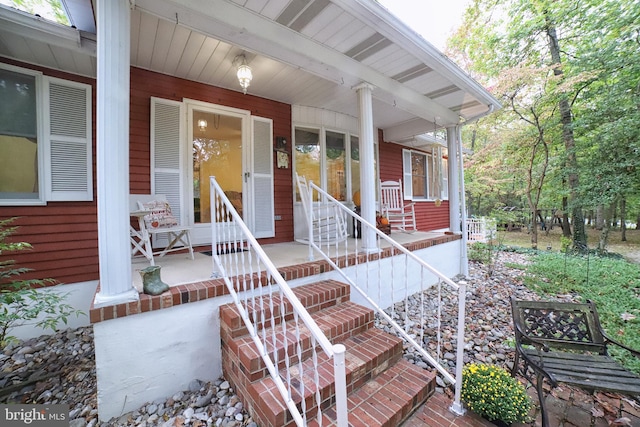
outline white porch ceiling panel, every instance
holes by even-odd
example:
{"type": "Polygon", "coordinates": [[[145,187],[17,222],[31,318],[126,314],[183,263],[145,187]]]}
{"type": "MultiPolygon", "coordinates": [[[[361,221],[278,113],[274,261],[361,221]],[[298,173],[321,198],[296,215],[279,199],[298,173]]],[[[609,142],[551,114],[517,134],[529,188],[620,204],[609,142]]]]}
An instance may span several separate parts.
{"type": "MultiPolygon", "coordinates": [[[[433,130],[435,120],[439,126],[455,124],[488,111],[490,104],[500,107],[495,99],[432,46],[372,0],[135,0],[132,13],[131,34],[131,65],[142,68],[239,91],[232,59],[244,52],[255,76],[249,88],[251,94],[291,104],[323,108],[357,117],[357,98],[353,87],[364,81],[374,85],[374,124],[398,139],[433,130]]],[[[95,47],[90,34],[63,27],[53,38],[37,26],[29,25],[24,16],[11,12],[15,17],[5,19],[6,9],[0,9],[0,55],[85,75],[95,76],[95,47]],[[16,16],[23,20],[16,24],[16,16]]],[[[90,0],[72,0],[76,3],[92,4],[90,0]]],[[[76,20],[86,22],[87,16],[77,16],[76,20]]],[[[88,8],[76,7],[85,14],[88,8]]]]}

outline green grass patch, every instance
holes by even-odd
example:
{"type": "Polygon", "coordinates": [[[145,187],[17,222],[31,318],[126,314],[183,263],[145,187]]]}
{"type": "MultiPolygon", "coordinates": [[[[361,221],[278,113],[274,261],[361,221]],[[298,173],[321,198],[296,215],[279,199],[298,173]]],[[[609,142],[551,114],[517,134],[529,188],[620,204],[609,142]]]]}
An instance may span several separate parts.
{"type": "Polygon", "coordinates": [[[523,264],[508,262],[506,262],[505,261],[504,266],[512,269],[521,270],[526,270],[528,266],[523,264]]]}
{"type": "MultiPolygon", "coordinates": [[[[617,257],[604,257],[591,254],[581,256],[552,252],[539,252],[532,259],[532,264],[527,267],[525,284],[540,295],[552,297],[561,294],[574,294],[581,301],[591,300],[595,302],[603,328],[610,337],[640,351],[640,267],[617,257]]],[[[627,367],[640,375],[640,360],[621,352],[611,352],[627,367]]]]}

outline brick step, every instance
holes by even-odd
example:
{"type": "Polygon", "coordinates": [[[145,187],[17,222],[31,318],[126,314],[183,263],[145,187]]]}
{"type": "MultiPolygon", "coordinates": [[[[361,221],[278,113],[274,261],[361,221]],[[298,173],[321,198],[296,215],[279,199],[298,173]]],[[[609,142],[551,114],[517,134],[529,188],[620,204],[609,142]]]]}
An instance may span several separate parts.
{"type": "MultiPolygon", "coordinates": [[[[402,358],[403,344],[399,338],[373,327],[374,311],[350,301],[350,289],[348,285],[333,281],[323,281],[293,289],[296,294],[309,311],[319,327],[332,343],[342,343],[347,347],[346,362],[349,420],[350,426],[398,426],[435,391],[435,375],[411,364],[402,358]]],[[[263,427],[289,427],[294,425],[291,415],[285,406],[235,307],[227,306],[220,308],[223,373],[233,385],[244,404],[258,424],[263,427]]],[[[264,299],[255,312],[258,319],[264,318],[266,326],[258,332],[267,337],[267,351],[274,349],[278,355],[280,374],[285,378],[284,366],[285,346],[292,372],[302,369],[304,373],[305,392],[293,397],[299,408],[304,398],[309,425],[317,426],[316,396],[310,386],[316,382],[311,358],[313,341],[307,328],[301,324],[298,332],[301,344],[299,349],[290,303],[280,304],[280,295],[275,295],[272,300],[264,299]],[[287,325],[286,346],[282,329],[280,311],[284,309],[287,325]],[[271,327],[271,312],[273,310],[275,327],[271,327]]],[[[335,388],[332,363],[317,346],[316,355],[319,365],[320,405],[323,415],[323,425],[335,425],[335,388]]]]}
{"type": "MultiPolygon", "coordinates": [[[[350,285],[332,280],[324,280],[312,284],[298,287],[293,289],[294,293],[305,307],[310,314],[321,310],[350,300],[350,285]]],[[[248,334],[247,330],[238,310],[234,304],[228,304],[220,307],[221,331],[224,336],[234,338],[248,334]]],[[[274,296],[263,298],[261,302],[256,304],[255,308],[250,306],[248,310],[255,319],[261,319],[263,314],[267,322],[267,327],[271,326],[271,308],[272,306],[275,323],[281,323],[281,298],[279,294],[274,296]]],[[[293,316],[292,306],[289,301],[285,301],[285,318],[289,321],[293,316]]],[[[263,325],[257,324],[259,330],[263,325]]]]}
{"type": "MultiPolygon", "coordinates": [[[[352,393],[372,378],[397,362],[402,357],[403,343],[401,339],[378,329],[372,328],[357,335],[350,337],[343,342],[347,349],[345,362],[347,378],[347,394],[352,393]]],[[[267,426],[284,426],[293,422],[290,413],[279,397],[279,393],[271,376],[249,385],[249,391],[253,404],[252,413],[255,418],[261,421],[260,425],[267,426]]],[[[317,357],[318,363],[321,408],[325,409],[335,404],[335,397],[333,360],[328,358],[319,348],[317,357]]],[[[304,394],[307,416],[311,418],[315,417],[317,411],[315,389],[315,378],[313,362],[310,358],[301,363],[304,376],[304,394]]],[[[301,409],[302,396],[298,394],[291,397],[301,409]]],[[[286,378],[286,372],[281,371],[281,377],[286,378]]],[[[292,368],[298,371],[297,365],[292,368]]]]}
{"type": "MultiPolygon", "coordinates": [[[[412,364],[404,359],[400,359],[396,364],[370,380],[354,393],[348,396],[348,419],[350,427],[395,427],[400,425],[421,405],[434,393],[436,385],[436,373],[425,370],[412,364]]],[[[335,407],[323,411],[323,427],[336,425],[335,416],[335,407]]],[[[320,423],[316,420],[312,420],[308,423],[308,427],[319,427],[320,423]]]]}
{"type": "MultiPolygon", "coordinates": [[[[357,304],[347,301],[335,306],[329,307],[311,314],[319,328],[332,343],[340,343],[351,336],[365,331],[373,327],[374,314],[372,310],[357,304]]],[[[248,335],[244,335],[233,340],[223,335],[223,356],[228,358],[234,363],[243,365],[241,371],[247,382],[252,382],[260,380],[268,375],[266,367],[253,342],[252,338],[248,335]]],[[[293,321],[288,321],[286,346],[285,343],[285,335],[278,325],[274,334],[271,327],[264,331],[267,338],[267,349],[269,353],[277,352],[279,363],[278,370],[285,366],[285,354],[289,354],[289,361],[292,365],[298,361],[298,354],[297,342],[293,321]],[[275,339],[275,351],[273,343],[275,339]]],[[[302,324],[299,333],[300,337],[302,360],[310,356],[312,347],[311,332],[302,324]]],[[[232,366],[233,372],[237,370],[237,366],[232,366]]]]}

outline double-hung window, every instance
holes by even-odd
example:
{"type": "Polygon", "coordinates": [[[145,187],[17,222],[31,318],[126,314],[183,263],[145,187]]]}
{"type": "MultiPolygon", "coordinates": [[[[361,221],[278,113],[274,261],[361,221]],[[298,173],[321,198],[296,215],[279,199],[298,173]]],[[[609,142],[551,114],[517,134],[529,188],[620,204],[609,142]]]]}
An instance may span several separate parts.
{"type": "Polygon", "coordinates": [[[50,201],[89,201],[93,199],[92,167],[91,86],[84,84],[45,76],[41,73],[0,63],[0,153],[0,205],[42,205],[50,201]]]}
{"type": "MultiPolygon", "coordinates": [[[[345,202],[352,201],[352,195],[360,192],[360,151],[359,138],[351,133],[329,130],[323,127],[314,127],[296,126],[294,133],[294,161],[296,173],[324,189],[337,200],[345,202]]],[[[295,200],[300,200],[298,194],[295,200]]]]}
{"type": "Polygon", "coordinates": [[[426,151],[403,150],[403,170],[404,194],[406,199],[417,200],[431,200],[444,199],[448,198],[447,163],[442,148],[438,146],[433,146],[426,151]]]}

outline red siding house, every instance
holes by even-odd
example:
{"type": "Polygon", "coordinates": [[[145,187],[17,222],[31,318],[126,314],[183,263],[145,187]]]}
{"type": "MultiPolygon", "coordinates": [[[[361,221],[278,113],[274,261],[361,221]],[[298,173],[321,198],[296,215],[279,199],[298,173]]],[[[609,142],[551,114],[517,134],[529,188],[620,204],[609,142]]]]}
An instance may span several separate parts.
{"type": "MultiPolygon", "coordinates": [[[[16,217],[17,239],[31,243],[34,250],[0,256],[17,260],[19,265],[33,269],[28,278],[52,277],[72,292],[72,303],[91,315],[81,322],[94,322],[100,410],[102,420],[144,401],[150,384],[139,378],[163,378],[154,386],[162,396],[197,376],[215,377],[221,373],[218,324],[211,317],[220,303],[173,307],[169,318],[150,317],[148,312],[170,302],[143,299],[132,284],[129,194],[165,194],[180,222],[191,226],[195,251],[211,250],[211,217],[207,178],[214,175],[261,244],[288,243],[304,237],[305,222],[295,184],[295,173],[302,174],[350,207],[357,192],[363,206],[374,206],[364,218],[373,223],[379,180],[402,180],[405,199],[414,201],[418,230],[461,234],[461,126],[500,107],[495,98],[429,43],[372,0],[249,1],[83,0],[67,3],[73,26],[63,26],[0,4],[0,218],[16,217]],[[166,379],[157,372],[133,373],[120,358],[121,348],[141,347],[157,352],[150,331],[164,334],[165,352],[175,347],[189,353],[166,368],[175,378],[166,379]],[[184,341],[185,330],[170,331],[186,319],[202,319],[202,324],[186,326],[214,344],[193,346],[184,341]],[[255,142],[258,123],[269,135],[271,149],[261,151],[255,142]],[[237,69],[249,66],[252,78],[242,88],[237,69]]],[[[454,274],[461,272],[460,258],[442,262],[454,274]]],[[[457,240],[455,254],[463,252],[457,240]]]]}

